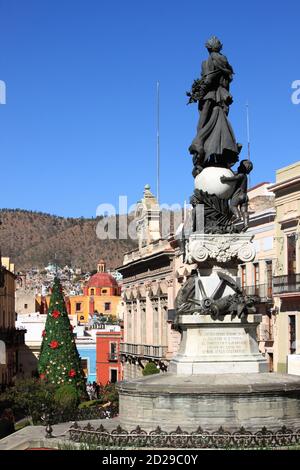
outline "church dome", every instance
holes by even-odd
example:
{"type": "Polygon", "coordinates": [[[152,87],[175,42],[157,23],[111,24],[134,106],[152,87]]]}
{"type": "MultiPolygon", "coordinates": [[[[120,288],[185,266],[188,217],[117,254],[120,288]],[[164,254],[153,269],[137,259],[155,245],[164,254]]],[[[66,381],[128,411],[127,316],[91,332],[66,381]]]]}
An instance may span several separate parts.
{"type": "Polygon", "coordinates": [[[96,274],[92,275],[87,284],[86,283],[86,287],[91,288],[113,287],[118,287],[118,284],[114,277],[110,274],[105,272],[97,272],[96,274]]]}

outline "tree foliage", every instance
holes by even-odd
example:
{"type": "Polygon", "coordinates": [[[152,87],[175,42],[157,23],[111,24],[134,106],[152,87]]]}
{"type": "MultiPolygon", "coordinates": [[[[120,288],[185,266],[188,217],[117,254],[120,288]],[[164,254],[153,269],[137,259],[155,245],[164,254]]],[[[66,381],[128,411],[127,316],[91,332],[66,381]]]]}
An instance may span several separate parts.
{"type": "MultiPolygon", "coordinates": [[[[55,259],[59,266],[71,265],[73,267],[80,267],[83,271],[87,272],[95,268],[95,262],[100,256],[105,259],[108,268],[114,269],[122,263],[124,253],[136,248],[136,240],[103,239],[97,238],[96,228],[102,217],[88,218],[65,218],[33,211],[1,209],[0,218],[2,222],[0,234],[0,244],[2,252],[13,259],[19,272],[32,267],[42,268],[55,259]]],[[[113,217],[117,219],[118,215],[113,217]]]]}
{"type": "Polygon", "coordinates": [[[40,379],[48,382],[57,386],[61,386],[65,384],[72,385],[77,391],[79,397],[85,396],[85,381],[83,372],[81,366],[80,357],[78,353],[72,327],[69,320],[65,304],[62,288],[59,279],[55,278],[52,290],[49,309],[45,327],[38,366],[40,379]]]}
{"type": "Polygon", "coordinates": [[[20,411],[29,416],[31,416],[34,423],[39,422],[43,411],[43,407],[52,408],[56,386],[46,381],[42,381],[36,378],[31,378],[29,379],[21,379],[17,380],[14,386],[7,389],[1,396],[1,401],[12,406],[15,412],[20,411]]]}

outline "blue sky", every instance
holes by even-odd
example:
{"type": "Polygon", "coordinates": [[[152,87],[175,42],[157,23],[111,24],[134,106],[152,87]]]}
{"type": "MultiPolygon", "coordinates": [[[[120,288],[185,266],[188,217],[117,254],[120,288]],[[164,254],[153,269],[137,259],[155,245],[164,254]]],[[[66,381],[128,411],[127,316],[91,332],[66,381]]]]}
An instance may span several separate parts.
{"type": "Polygon", "coordinates": [[[155,188],[156,122],[156,80],[160,81],[161,103],[161,203],[182,203],[193,192],[192,163],[187,150],[194,136],[198,118],[196,105],[187,106],[185,93],[199,74],[201,61],[207,56],[203,43],[213,34],[219,36],[224,45],[223,51],[236,72],[231,90],[234,97],[230,118],[238,141],[244,144],[242,156],[246,156],[246,101],[250,102],[252,157],[255,167],[251,177],[251,184],[274,180],[276,169],[300,159],[300,107],[291,103],[291,83],[300,78],[299,16],[300,6],[298,1],[275,2],[268,0],[234,1],[164,0],[0,0],[0,77],[7,85],[7,104],[0,106],[1,207],[32,209],[68,216],[95,216],[97,205],[104,202],[117,204],[119,194],[128,195],[129,203],[135,203],[140,198],[146,182],[155,188]]]}

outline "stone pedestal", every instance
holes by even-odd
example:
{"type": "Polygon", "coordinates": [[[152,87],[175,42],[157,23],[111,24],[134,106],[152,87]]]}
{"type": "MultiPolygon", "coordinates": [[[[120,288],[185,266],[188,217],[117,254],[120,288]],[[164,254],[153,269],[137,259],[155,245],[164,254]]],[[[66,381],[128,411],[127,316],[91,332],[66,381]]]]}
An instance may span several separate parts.
{"type": "Polygon", "coordinates": [[[179,375],[165,373],[145,377],[141,379],[118,383],[120,398],[120,423],[122,427],[130,431],[138,426],[147,431],[154,431],[158,426],[165,431],[175,431],[178,426],[186,432],[195,432],[199,426],[206,431],[216,431],[222,426],[226,431],[234,432],[243,427],[253,433],[265,427],[269,430],[277,431],[283,426],[292,429],[298,429],[300,424],[300,377],[296,376],[272,373],[246,374],[217,374],[179,375]]]}
{"type": "Polygon", "coordinates": [[[247,373],[268,372],[268,367],[267,362],[259,351],[256,339],[256,329],[261,320],[260,315],[248,315],[247,321],[236,318],[230,321],[230,317],[225,317],[224,321],[218,320],[214,320],[208,315],[183,315],[179,317],[179,323],[182,330],[182,338],[179,353],[170,361],[169,372],[180,375],[235,373],[247,373]]]}

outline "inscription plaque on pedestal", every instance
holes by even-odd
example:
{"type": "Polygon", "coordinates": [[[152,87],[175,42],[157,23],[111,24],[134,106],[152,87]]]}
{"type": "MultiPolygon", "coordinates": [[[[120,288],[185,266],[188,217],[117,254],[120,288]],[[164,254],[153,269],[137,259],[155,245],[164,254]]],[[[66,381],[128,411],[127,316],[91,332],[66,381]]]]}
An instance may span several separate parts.
{"type": "Polygon", "coordinates": [[[214,354],[212,355],[221,354],[219,355],[228,354],[242,354],[250,352],[249,349],[249,341],[246,336],[245,332],[236,331],[227,329],[226,332],[223,330],[219,330],[215,331],[211,330],[207,331],[204,330],[200,331],[198,354],[214,354]]]}

